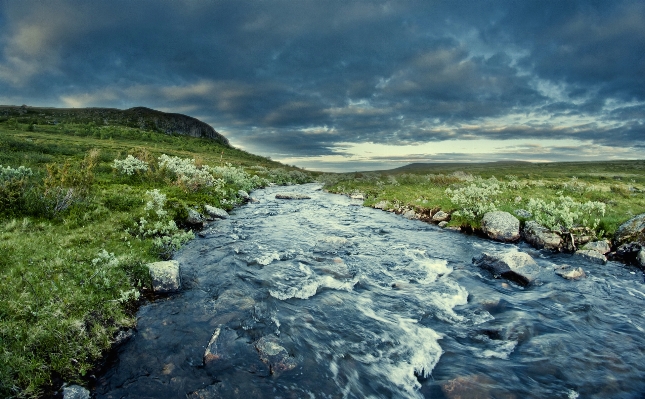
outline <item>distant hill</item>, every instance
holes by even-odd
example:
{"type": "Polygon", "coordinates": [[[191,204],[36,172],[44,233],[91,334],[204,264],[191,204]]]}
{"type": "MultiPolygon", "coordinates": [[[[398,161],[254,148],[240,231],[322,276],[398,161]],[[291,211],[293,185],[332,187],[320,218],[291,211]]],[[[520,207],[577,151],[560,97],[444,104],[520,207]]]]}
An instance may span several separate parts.
{"type": "Polygon", "coordinates": [[[413,163],[397,168],[389,170],[389,172],[399,173],[400,172],[412,173],[419,172],[429,172],[435,170],[458,169],[462,168],[483,167],[492,167],[490,166],[501,167],[526,166],[531,164],[530,162],[518,161],[498,161],[494,162],[470,163],[413,163]]]}
{"type": "Polygon", "coordinates": [[[46,108],[23,106],[0,106],[0,117],[14,118],[21,123],[51,124],[66,123],[77,123],[81,124],[94,123],[98,126],[105,125],[113,125],[130,127],[161,132],[168,134],[175,134],[201,138],[208,138],[230,147],[228,140],[209,125],[195,118],[181,114],[163,112],[143,107],[136,107],[125,110],[109,108],[46,108]]]}

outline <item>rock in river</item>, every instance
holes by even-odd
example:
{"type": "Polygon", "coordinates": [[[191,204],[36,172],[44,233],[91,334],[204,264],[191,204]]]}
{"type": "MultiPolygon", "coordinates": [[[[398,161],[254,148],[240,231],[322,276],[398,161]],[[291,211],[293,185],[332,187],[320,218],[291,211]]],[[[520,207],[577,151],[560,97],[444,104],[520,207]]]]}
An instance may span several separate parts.
{"type": "Polygon", "coordinates": [[[309,199],[312,198],[306,195],[294,193],[280,193],[275,195],[275,198],[277,199],[298,200],[309,199]]]}
{"type": "Polygon", "coordinates": [[[575,255],[578,256],[582,257],[594,263],[600,264],[604,264],[608,261],[607,260],[605,256],[599,252],[595,250],[587,250],[583,249],[575,252],[575,255]]]}
{"type": "Polygon", "coordinates": [[[271,375],[277,372],[291,370],[297,366],[295,359],[289,355],[286,349],[282,346],[280,344],[276,336],[264,336],[254,343],[257,350],[262,361],[269,366],[271,375]]]}
{"type": "Polygon", "coordinates": [[[634,242],[645,244],[645,213],[634,217],[621,225],[616,231],[614,239],[617,246],[625,243],[634,242]]]}
{"type": "Polygon", "coordinates": [[[63,391],[63,399],[90,399],[90,392],[86,388],[76,385],[72,385],[64,388],[63,391]]]}
{"type": "Polygon", "coordinates": [[[583,247],[582,249],[585,250],[594,250],[604,255],[608,253],[611,249],[609,244],[608,242],[604,240],[599,240],[601,241],[595,241],[586,243],[583,247]]]}
{"type": "Polygon", "coordinates": [[[473,264],[491,272],[497,277],[502,277],[523,286],[525,286],[532,282],[537,276],[540,270],[537,264],[530,255],[522,252],[507,252],[499,254],[482,253],[479,257],[473,259],[473,264]]]}
{"type": "Polygon", "coordinates": [[[516,241],[520,238],[520,234],[519,230],[520,226],[519,220],[508,212],[498,211],[486,213],[482,219],[481,223],[482,229],[489,238],[499,241],[506,242],[511,242],[516,241]]]}
{"type": "Polygon", "coordinates": [[[550,231],[550,230],[534,221],[527,221],[523,230],[522,233],[523,238],[529,243],[536,248],[541,249],[558,250],[562,248],[562,238],[557,233],[550,231]]]}
{"type": "Polygon", "coordinates": [[[563,268],[555,271],[556,274],[566,279],[572,280],[576,280],[581,279],[586,277],[584,270],[580,267],[573,269],[566,267],[568,268],[563,268]]]}
{"type": "Polygon", "coordinates": [[[447,213],[440,210],[434,214],[432,218],[433,221],[435,222],[439,222],[448,221],[450,218],[450,214],[447,213]]]}
{"type": "Polygon", "coordinates": [[[153,291],[156,293],[169,293],[177,291],[181,289],[180,267],[178,261],[174,260],[164,261],[147,264],[152,281],[153,291]]]}
{"type": "Polygon", "coordinates": [[[223,209],[215,207],[209,205],[205,205],[204,208],[205,212],[207,213],[210,218],[214,218],[227,219],[229,216],[227,212],[223,209]]]}

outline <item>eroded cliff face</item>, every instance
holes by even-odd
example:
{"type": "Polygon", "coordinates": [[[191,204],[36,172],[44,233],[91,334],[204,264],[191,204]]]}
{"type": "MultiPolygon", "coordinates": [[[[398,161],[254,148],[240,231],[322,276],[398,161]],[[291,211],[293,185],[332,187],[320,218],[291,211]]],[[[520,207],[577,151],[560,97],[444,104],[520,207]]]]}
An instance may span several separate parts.
{"type": "Polygon", "coordinates": [[[64,123],[89,123],[93,122],[97,125],[116,125],[158,131],[168,134],[176,134],[211,139],[230,147],[228,140],[209,125],[195,118],[183,114],[167,113],[143,107],[137,107],[123,110],[108,108],[49,108],[24,106],[0,106],[0,116],[17,118],[19,122],[26,123],[51,124],[64,123]]]}

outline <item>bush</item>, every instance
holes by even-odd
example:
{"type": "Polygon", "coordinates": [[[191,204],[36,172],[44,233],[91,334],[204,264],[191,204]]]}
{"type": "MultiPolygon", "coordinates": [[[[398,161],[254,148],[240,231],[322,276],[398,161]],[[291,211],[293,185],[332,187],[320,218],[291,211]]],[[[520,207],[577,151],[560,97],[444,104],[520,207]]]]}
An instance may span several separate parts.
{"type": "Polygon", "coordinates": [[[537,222],[554,231],[565,231],[577,226],[593,229],[597,228],[600,222],[600,218],[605,215],[606,205],[601,202],[589,201],[585,203],[579,203],[575,201],[570,197],[560,196],[558,204],[555,201],[547,202],[541,199],[537,199],[531,198],[528,203],[528,211],[532,213],[537,222]]]}
{"type": "Polygon", "coordinates": [[[127,155],[126,159],[122,160],[115,159],[113,163],[113,168],[117,170],[121,174],[125,175],[130,176],[137,174],[141,172],[145,172],[149,170],[149,167],[147,163],[136,158],[131,155],[127,155]]]}
{"type": "Polygon", "coordinates": [[[207,165],[200,168],[196,167],[194,159],[183,159],[175,156],[171,157],[163,154],[159,158],[159,166],[161,170],[171,174],[175,184],[184,188],[190,191],[197,191],[206,187],[214,187],[219,188],[223,183],[221,180],[217,179],[211,174],[212,170],[207,165]]]}
{"type": "Polygon", "coordinates": [[[499,182],[493,177],[487,180],[479,179],[467,186],[454,189],[448,188],[445,192],[453,203],[459,207],[458,211],[452,214],[456,216],[460,216],[472,221],[480,219],[486,213],[492,211],[496,211],[497,207],[495,203],[496,198],[502,193],[499,182]]]}

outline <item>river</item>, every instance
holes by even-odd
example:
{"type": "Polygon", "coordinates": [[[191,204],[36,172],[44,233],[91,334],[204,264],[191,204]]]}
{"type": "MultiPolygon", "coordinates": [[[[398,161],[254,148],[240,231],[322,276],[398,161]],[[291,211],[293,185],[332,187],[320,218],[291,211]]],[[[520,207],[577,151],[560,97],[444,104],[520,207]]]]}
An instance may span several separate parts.
{"type": "Polygon", "coordinates": [[[600,266],[569,255],[537,251],[523,244],[504,244],[450,231],[390,213],[360,206],[362,202],[323,192],[317,184],[269,188],[252,193],[259,201],[236,209],[228,219],[211,223],[200,235],[174,256],[182,266],[183,291],[175,295],[151,302],[139,309],[136,335],[121,348],[109,369],[97,379],[92,393],[97,398],[573,398],[636,398],[645,395],[645,289],[642,271],[613,261],[600,266]],[[484,252],[519,251],[528,252],[540,266],[539,279],[525,288],[500,279],[472,265],[472,258],[484,252]],[[554,269],[564,264],[585,269],[587,278],[570,281],[555,274],[554,269]],[[312,198],[303,200],[276,200],[275,193],[304,193],[312,198]]]}

